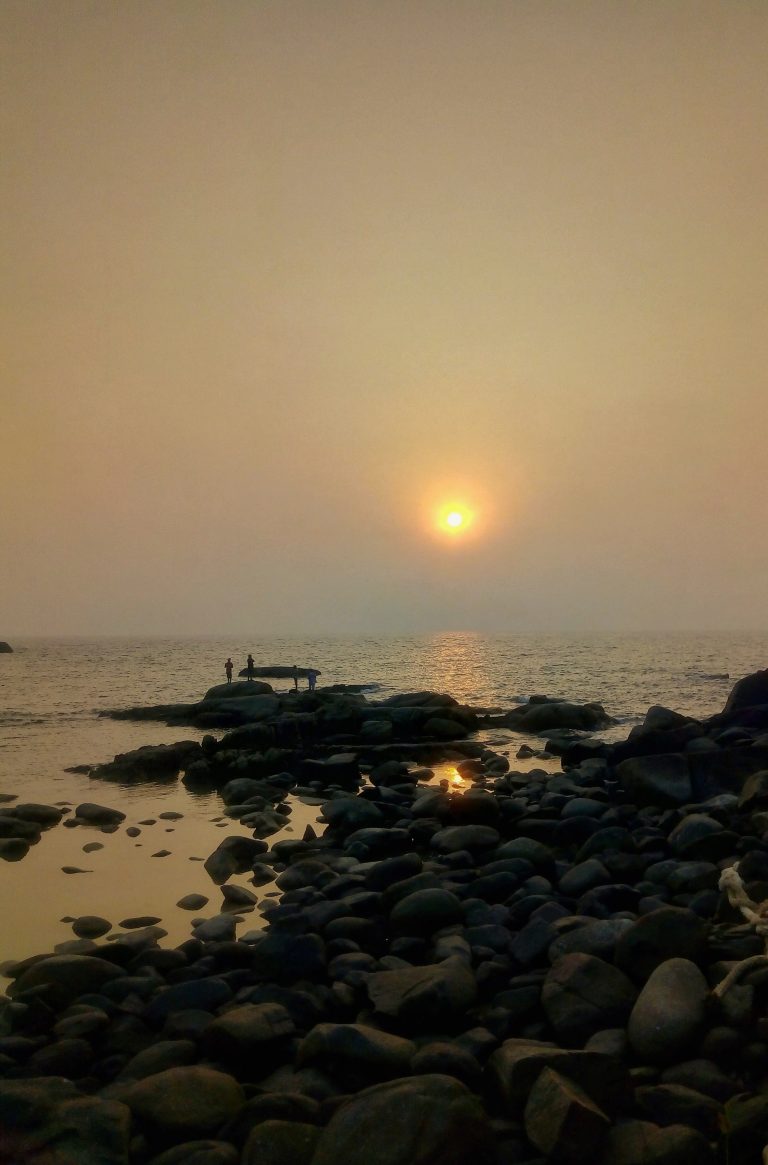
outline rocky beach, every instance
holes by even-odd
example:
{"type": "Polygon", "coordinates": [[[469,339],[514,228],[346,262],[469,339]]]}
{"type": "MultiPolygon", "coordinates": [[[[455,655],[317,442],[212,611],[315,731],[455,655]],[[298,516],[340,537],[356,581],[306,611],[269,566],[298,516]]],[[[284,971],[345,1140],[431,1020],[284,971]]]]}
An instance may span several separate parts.
{"type": "Polygon", "coordinates": [[[604,1165],[760,1165],[768,1136],[768,965],[762,904],[768,896],[768,672],[739,680],[719,714],[701,720],[655,705],[623,741],[599,739],[614,723],[602,706],[537,696],[511,708],[479,708],[429,690],[381,698],[357,685],[281,695],[259,680],[216,686],[197,702],[112,709],[107,716],[194,729],[196,738],[135,749],[87,770],[94,799],[69,807],[20,801],[9,787],[0,800],[0,858],[19,863],[54,830],[73,829],[95,850],[154,823],[128,824],[117,792],[157,779],[218,799],[222,838],[203,861],[208,893],[182,895],[176,905],[190,919],[190,937],[177,946],[164,945],[166,919],[151,914],[114,921],[94,914],[70,919],[73,939],[3,969],[10,980],[0,1011],[0,1161],[106,1165],[331,1165],[535,1165],[594,1161],[604,1165]],[[530,734],[521,754],[561,765],[522,771],[485,741],[498,729],[530,734]],[[319,819],[285,836],[307,806],[319,819]]]}

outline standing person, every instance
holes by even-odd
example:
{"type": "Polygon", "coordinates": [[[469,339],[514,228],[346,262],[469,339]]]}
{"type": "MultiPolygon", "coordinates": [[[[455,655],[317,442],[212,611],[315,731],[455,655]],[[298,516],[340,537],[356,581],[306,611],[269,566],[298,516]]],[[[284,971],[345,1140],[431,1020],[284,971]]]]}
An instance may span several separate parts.
{"type": "Polygon", "coordinates": [[[294,691],[298,692],[299,671],[297,665],[294,664],[292,668],[292,675],[294,686],[294,691]]]}
{"type": "Polygon", "coordinates": [[[250,652],[247,657],[247,680],[252,682],[253,678],[254,662],[253,656],[250,652]]]}
{"type": "Polygon", "coordinates": [[[227,658],[225,665],[225,671],[228,684],[231,684],[232,680],[233,668],[233,663],[231,658],[227,658]]]}
{"type": "Polygon", "coordinates": [[[314,691],[315,689],[317,676],[319,673],[314,669],[308,669],[308,691],[314,691]]]}

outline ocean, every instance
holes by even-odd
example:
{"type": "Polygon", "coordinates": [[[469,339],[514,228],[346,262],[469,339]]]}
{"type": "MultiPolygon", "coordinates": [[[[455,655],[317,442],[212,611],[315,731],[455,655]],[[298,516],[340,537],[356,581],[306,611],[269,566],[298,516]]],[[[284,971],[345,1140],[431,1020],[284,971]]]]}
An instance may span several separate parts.
{"type": "MultiPolygon", "coordinates": [[[[19,863],[0,862],[0,964],[41,952],[73,938],[70,919],[86,914],[100,915],[117,926],[126,918],[139,915],[159,916],[170,946],[190,936],[190,916],[175,906],[180,897],[194,891],[211,899],[201,916],[218,914],[222,896],[202,869],[202,861],[237,825],[222,816],[217,794],[191,794],[177,781],[119,785],[64,771],[74,765],[100,763],[137,746],[201,737],[196,729],[105,719],[98,712],[132,705],[195,701],[211,686],[224,681],[224,660],[231,655],[237,672],[252,651],[257,665],[315,665],[322,671],[318,684],[367,683],[380,685],[368,698],[427,689],[443,691],[477,707],[507,708],[536,692],[580,702],[599,701],[618,724],[601,737],[621,739],[653,703],[701,718],[720,710],[735,680],[765,665],[768,654],[768,633],[508,635],[447,633],[421,636],[275,637],[15,640],[13,654],[0,655],[0,791],[24,800],[73,807],[88,800],[125,811],[124,827],[114,834],[57,825],[19,863]],[[104,848],[86,854],[82,846],[95,840],[104,848]],[[128,838],[125,825],[140,827],[139,837],[128,838]],[[164,811],[183,815],[177,819],[160,818],[164,811]],[[78,868],[82,873],[63,874],[63,866],[78,868]]],[[[514,754],[525,737],[498,730],[486,738],[518,768],[546,767],[557,772],[558,762],[514,761],[514,754]]],[[[284,836],[301,835],[306,824],[317,820],[318,807],[297,804],[284,836]]],[[[239,935],[258,925],[258,915],[244,916],[239,935]]],[[[286,690],[288,681],[274,681],[275,690],[286,690]]],[[[259,897],[275,892],[269,884],[259,897]]]]}

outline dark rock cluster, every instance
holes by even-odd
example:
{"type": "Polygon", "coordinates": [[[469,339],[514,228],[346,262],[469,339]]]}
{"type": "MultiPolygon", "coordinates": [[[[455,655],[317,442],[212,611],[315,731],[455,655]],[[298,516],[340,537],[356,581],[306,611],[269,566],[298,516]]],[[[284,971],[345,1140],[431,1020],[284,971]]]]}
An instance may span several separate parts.
{"type": "Polygon", "coordinates": [[[768,1139],[768,967],[757,961],[722,995],[715,989],[734,966],[765,951],[762,935],[727,903],[718,888],[723,870],[737,864],[747,893],[757,904],[768,898],[768,780],[761,706],[732,699],[722,716],[700,725],[658,708],[621,746],[590,746],[594,755],[566,757],[567,771],[553,777],[509,771],[508,761],[478,744],[464,741],[457,765],[465,790],[423,784],[429,774],[394,756],[369,766],[354,749],[337,759],[304,757],[308,772],[249,770],[249,743],[208,744],[187,766],[186,781],[203,760],[238,822],[252,830],[225,839],[206,864],[216,885],[245,870],[276,875],[279,895],[261,904],[265,927],[236,939],[232,914],[213,916],[176,950],[161,949],[150,925],[103,944],[81,942],[79,953],[39,956],[16,966],[0,1020],[0,1159],[132,1165],[439,1165],[581,1165],[759,1165],[768,1139]],[[324,834],[265,843],[288,793],[323,795],[324,834]]]}

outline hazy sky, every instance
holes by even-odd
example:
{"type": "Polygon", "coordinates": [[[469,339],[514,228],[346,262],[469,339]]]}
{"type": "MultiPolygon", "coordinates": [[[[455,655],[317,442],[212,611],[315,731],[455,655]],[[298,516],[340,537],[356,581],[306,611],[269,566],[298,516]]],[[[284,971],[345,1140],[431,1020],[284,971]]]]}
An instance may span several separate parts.
{"type": "Polygon", "coordinates": [[[767,628],[768,238],[768,2],[757,0],[3,0],[1,15],[2,216],[0,638],[29,634],[767,628]],[[467,506],[476,519],[466,534],[448,538],[434,527],[441,505],[467,506]]]}

